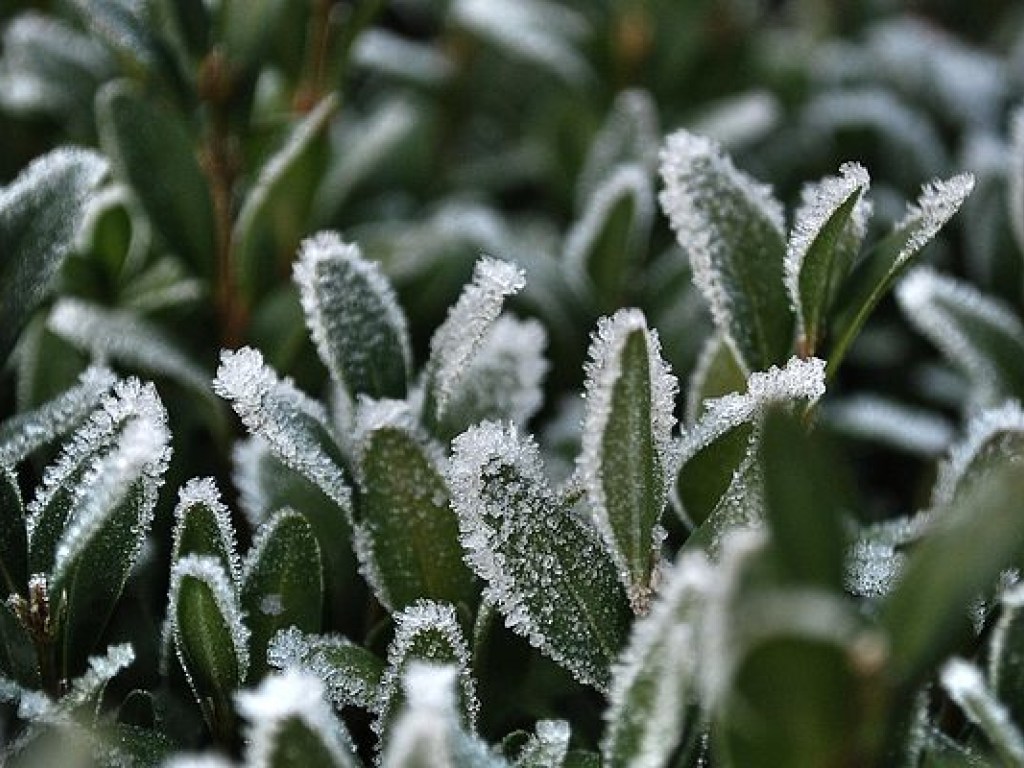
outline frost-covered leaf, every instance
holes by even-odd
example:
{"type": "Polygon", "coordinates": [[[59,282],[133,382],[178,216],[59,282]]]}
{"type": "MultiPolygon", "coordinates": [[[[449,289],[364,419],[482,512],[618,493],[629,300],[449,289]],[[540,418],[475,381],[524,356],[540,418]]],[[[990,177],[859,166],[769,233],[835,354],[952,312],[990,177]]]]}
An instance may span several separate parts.
{"type": "Polygon", "coordinates": [[[298,243],[298,228],[304,226],[309,215],[315,184],[305,176],[311,166],[322,166],[318,162],[327,125],[337,110],[339,100],[332,94],[326,97],[293,128],[281,147],[265,162],[244,200],[236,217],[232,232],[234,259],[240,284],[250,297],[255,297],[269,275],[277,271],[272,258],[281,253],[290,253],[298,243]],[[271,259],[264,258],[269,252],[271,259]]]}
{"type": "Polygon", "coordinates": [[[503,313],[489,329],[462,378],[438,429],[442,438],[449,439],[483,420],[510,421],[522,426],[542,407],[544,396],[542,384],[550,366],[544,354],[549,340],[544,326],[534,319],[521,320],[503,313]]]}
{"type": "Polygon", "coordinates": [[[825,393],[825,363],[815,357],[805,360],[793,357],[781,369],[774,366],[767,371],[753,373],[748,378],[745,392],[729,394],[707,401],[702,415],[692,427],[684,431],[679,449],[679,474],[673,489],[673,504],[684,519],[698,525],[704,521],[729,487],[735,471],[754,444],[757,424],[769,406],[804,401],[814,403],[825,393]]]}
{"type": "Polygon", "coordinates": [[[654,189],[648,170],[636,164],[620,166],[600,183],[587,201],[582,213],[567,233],[563,248],[564,262],[583,284],[593,286],[602,305],[617,306],[623,297],[623,291],[628,289],[641,261],[645,255],[654,215],[654,189]]]}
{"type": "Polygon", "coordinates": [[[0,593],[6,595],[25,592],[28,579],[28,548],[25,515],[21,495],[16,476],[8,466],[0,464],[0,593]]]}
{"type": "Polygon", "coordinates": [[[281,379],[265,364],[259,351],[247,347],[237,351],[223,350],[214,386],[215,393],[229,400],[251,434],[259,437],[284,464],[312,482],[336,505],[347,521],[351,516],[351,491],[346,483],[340,451],[331,434],[326,413],[321,405],[301,393],[289,378],[281,379]]]}
{"type": "Polygon", "coordinates": [[[941,350],[946,357],[967,377],[973,386],[972,397],[976,404],[993,405],[1009,397],[1024,398],[1024,325],[1009,306],[994,297],[986,296],[967,283],[940,275],[925,267],[920,267],[908,274],[897,287],[896,295],[907,320],[941,350]]]}
{"type": "Polygon", "coordinates": [[[569,722],[562,720],[541,720],[536,725],[536,735],[530,737],[517,755],[513,764],[515,768],[562,768],[567,755],[571,731],[569,722]]]}
{"type": "Polygon", "coordinates": [[[103,366],[92,366],[80,374],[77,385],[32,411],[20,414],[0,424],[0,466],[14,467],[39,448],[57,439],[81,423],[98,404],[115,382],[114,374],[103,366]]]}
{"type": "Polygon", "coordinates": [[[38,304],[46,297],[71,247],[82,218],[86,201],[107,171],[107,162],[95,152],[62,147],[36,159],[7,186],[0,188],[0,242],[4,243],[0,257],[0,360],[5,360],[13,347],[19,333],[38,304]]]}
{"type": "Polygon", "coordinates": [[[492,753],[483,742],[465,730],[458,711],[460,669],[456,666],[439,666],[414,660],[405,672],[402,681],[405,704],[390,732],[390,736],[384,747],[381,765],[385,768],[508,768],[508,763],[492,753]]]}
{"type": "Polygon", "coordinates": [[[79,299],[63,298],[55,305],[48,319],[48,329],[74,346],[87,352],[96,360],[114,360],[149,376],[165,376],[181,385],[204,400],[215,416],[219,416],[221,406],[211,391],[208,372],[195,362],[158,328],[135,313],[105,308],[79,299]]]}
{"type": "Polygon", "coordinates": [[[661,131],[659,125],[657,109],[651,94],[643,90],[623,90],[616,97],[602,125],[592,141],[577,180],[576,197],[578,204],[582,205],[593,196],[600,185],[620,167],[636,164],[651,174],[656,170],[661,131]]]}
{"type": "Polygon", "coordinates": [[[444,450],[423,433],[405,404],[395,401],[362,400],[357,415],[357,452],[361,486],[354,543],[363,571],[382,605],[393,611],[404,609],[421,597],[469,606],[474,603],[477,591],[473,576],[464,563],[458,533],[458,521],[450,505],[448,488],[443,476],[444,450]]]}
{"type": "Polygon", "coordinates": [[[988,656],[987,679],[994,693],[1007,708],[1014,722],[1021,723],[1024,712],[1024,655],[1021,651],[1024,647],[1024,586],[1017,584],[1005,591],[1000,598],[1000,614],[991,635],[988,656]]]}
{"type": "Polygon", "coordinates": [[[283,509],[276,513],[258,529],[252,547],[245,560],[240,591],[241,605],[246,614],[250,637],[251,674],[257,680],[267,669],[267,646],[272,637],[281,629],[291,627],[307,632],[319,631],[323,612],[324,575],[319,546],[309,523],[301,513],[290,509],[283,509]]]}
{"type": "Polygon", "coordinates": [[[313,675],[325,685],[328,696],[337,710],[352,705],[376,714],[380,704],[378,694],[385,669],[385,663],[368,650],[338,635],[310,635],[293,627],[279,631],[271,640],[267,650],[268,666],[281,670],[296,668],[313,675]]]}
{"type": "Polygon", "coordinates": [[[176,83],[178,74],[172,55],[164,41],[157,33],[151,13],[153,7],[148,3],[141,3],[134,0],[72,0],[70,4],[95,39],[102,41],[120,56],[144,70],[153,70],[176,83]]]}
{"type": "Polygon", "coordinates": [[[59,709],[70,714],[77,708],[87,705],[92,705],[94,717],[99,715],[103,695],[108,683],[118,674],[135,662],[136,655],[131,644],[125,643],[109,647],[103,656],[92,656],[88,659],[87,668],[84,674],[70,681],[70,688],[56,704],[59,709]]]}
{"type": "Polygon", "coordinates": [[[752,425],[746,439],[746,447],[738,455],[738,465],[726,481],[725,489],[700,524],[696,526],[684,545],[687,550],[705,551],[711,559],[716,561],[720,558],[724,544],[731,535],[740,531],[758,531],[764,527],[765,510],[763,474],[757,460],[759,440],[755,437],[752,425]]]}
{"type": "Polygon", "coordinates": [[[695,728],[697,724],[687,721],[688,707],[699,698],[698,680],[700,620],[703,604],[714,583],[714,573],[703,553],[684,553],[666,575],[664,584],[648,615],[634,623],[629,644],[614,667],[608,707],[604,714],[605,730],[601,746],[605,763],[610,766],[664,766],[687,730],[695,728]]]}
{"type": "MultiPolygon", "coordinates": [[[[212,279],[214,269],[215,229],[210,187],[197,161],[194,141],[181,117],[170,109],[144,96],[136,87],[124,81],[115,81],[104,86],[97,98],[97,122],[104,152],[112,159],[117,176],[129,186],[138,198],[154,228],[173,250],[190,264],[198,274],[212,279]]],[[[103,4],[89,0],[90,5],[103,4]]]]}
{"type": "Polygon", "coordinates": [[[304,241],[294,268],[294,277],[300,291],[307,324],[320,356],[335,383],[343,387],[353,401],[360,393],[376,398],[404,398],[412,363],[409,336],[406,320],[393,289],[377,264],[364,259],[358,246],[344,243],[335,233],[325,232],[304,241]]]}
{"type": "Polygon", "coordinates": [[[710,306],[715,325],[724,334],[748,370],[759,370],[787,359],[792,345],[793,317],[783,280],[785,250],[782,207],[768,188],[737,169],[717,144],[706,138],[680,131],[670,135],[661,153],[661,175],[665,186],[660,196],[661,205],[693,267],[693,280],[710,306]]]}
{"type": "Polygon", "coordinates": [[[889,594],[902,573],[908,556],[904,549],[908,545],[920,540],[927,531],[932,518],[931,513],[926,511],[909,518],[895,518],[867,526],[861,529],[854,540],[850,543],[846,554],[844,582],[847,591],[856,596],[871,599],[882,598],[889,594]]]}
{"type": "Polygon", "coordinates": [[[1009,221],[1019,249],[1024,255],[1024,105],[1019,105],[1011,114],[1009,130],[1010,146],[1008,161],[1007,178],[1008,189],[1007,196],[1009,221]]]}
{"type": "Polygon", "coordinates": [[[470,31],[514,56],[541,65],[569,83],[579,83],[587,80],[590,74],[589,67],[575,47],[576,42],[588,31],[584,16],[565,6],[546,0],[457,0],[451,7],[451,19],[459,26],[470,31]]]}
{"type": "Polygon", "coordinates": [[[855,268],[842,286],[830,324],[833,330],[828,365],[830,375],[836,370],[869,316],[897,278],[958,210],[974,187],[974,178],[969,174],[960,174],[943,181],[936,180],[924,186],[916,202],[908,207],[905,215],[891,234],[876,245],[873,249],[855,268]]]}
{"type": "Polygon", "coordinates": [[[737,359],[735,353],[722,335],[717,333],[708,336],[692,371],[686,394],[685,411],[685,422],[689,425],[694,424],[699,418],[706,402],[730,394],[744,391],[749,374],[737,359]]]}
{"type": "Polygon", "coordinates": [[[441,423],[446,416],[449,407],[464,383],[467,371],[501,312],[505,298],[518,293],[525,285],[525,276],[522,270],[510,263],[483,256],[476,264],[471,282],[464,289],[455,305],[451,307],[446,320],[435,332],[431,340],[429,357],[425,371],[425,387],[424,420],[431,426],[441,423]]]}
{"type": "Polygon", "coordinates": [[[231,519],[231,513],[221,500],[220,493],[213,478],[196,478],[188,481],[179,491],[177,504],[174,510],[175,523],[172,536],[171,564],[188,555],[212,556],[218,558],[233,584],[240,584],[241,566],[237,551],[235,532],[231,519]]]}
{"type": "Polygon", "coordinates": [[[777,129],[783,117],[783,106],[779,98],[770,91],[758,88],[716,100],[706,107],[701,109],[699,117],[689,126],[693,132],[713,139],[729,150],[737,150],[750,147],[777,129]]]}
{"type": "Polygon", "coordinates": [[[593,337],[586,369],[586,406],[579,471],[592,513],[636,613],[645,614],[654,587],[663,531],[658,523],[665,507],[675,461],[671,433],[675,423],[674,411],[677,382],[662,359],[658,332],[649,330],[642,311],[626,309],[600,321],[593,337]]]}
{"type": "Polygon", "coordinates": [[[840,286],[853,266],[866,231],[871,208],[865,197],[870,181],[867,171],[858,163],[846,163],[840,167],[840,177],[826,177],[819,183],[805,186],[787,246],[785,265],[786,287],[797,317],[798,344],[805,354],[813,354],[819,339],[824,335],[826,317],[840,286]]]}
{"type": "Polygon", "coordinates": [[[176,654],[205,719],[212,732],[222,736],[231,724],[231,696],[246,678],[249,666],[249,631],[244,623],[236,589],[218,558],[210,556],[188,555],[172,565],[168,603],[168,611],[176,654]]]}
{"type": "Polygon", "coordinates": [[[352,47],[352,64],[380,73],[426,86],[439,86],[451,77],[455,69],[448,55],[432,45],[416,42],[384,29],[367,29],[360,33],[352,47]]]}
{"type": "Polygon", "coordinates": [[[239,712],[248,722],[244,760],[248,768],[308,768],[313,765],[328,768],[355,768],[358,764],[351,739],[345,727],[332,711],[326,700],[323,683],[314,676],[295,670],[290,670],[278,675],[267,676],[255,690],[238,692],[235,696],[239,712]]]}
{"type": "Polygon", "coordinates": [[[924,457],[933,457],[942,453],[948,448],[954,438],[954,429],[950,420],[938,413],[909,405],[883,396],[861,393],[834,400],[824,410],[824,420],[828,426],[846,437],[861,439],[924,457]]]}
{"type": "Polygon", "coordinates": [[[471,732],[475,730],[479,704],[476,691],[476,683],[472,675],[469,648],[453,606],[443,603],[421,600],[395,615],[395,635],[388,649],[387,665],[381,678],[377,700],[378,715],[373,724],[373,729],[381,739],[379,750],[387,743],[394,721],[406,701],[401,683],[411,667],[418,662],[452,666],[457,671],[458,689],[456,700],[452,702],[461,727],[471,732]]]}
{"type": "Polygon", "coordinates": [[[454,454],[449,467],[449,483],[468,563],[486,583],[484,597],[497,605],[510,628],[585,683],[603,690],[608,686],[610,666],[624,642],[631,614],[614,564],[595,531],[548,487],[537,445],[530,438],[521,438],[513,427],[486,422],[462,434],[453,443],[454,454]]]}
{"type": "Polygon", "coordinates": [[[960,658],[953,658],[945,663],[940,671],[940,681],[945,691],[973,723],[983,731],[999,757],[1007,765],[1019,765],[1024,763],[1024,737],[1007,710],[995,697],[986,683],[981,670],[973,664],[960,658]]]}

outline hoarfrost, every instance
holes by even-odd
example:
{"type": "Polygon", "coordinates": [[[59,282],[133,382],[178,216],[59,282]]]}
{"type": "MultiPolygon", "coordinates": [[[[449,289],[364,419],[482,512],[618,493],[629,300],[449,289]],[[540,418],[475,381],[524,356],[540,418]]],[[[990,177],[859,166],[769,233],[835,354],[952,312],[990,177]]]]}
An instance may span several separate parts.
{"type": "Polygon", "coordinates": [[[435,413],[427,415],[441,421],[450,402],[457,394],[468,366],[500,313],[506,297],[517,294],[525,286],[525,275],[522,270],[510,263],[483,256],[476,264],[471,283],[465,287],[455,305],[450,308],[447,318],[431,338],[431,349],[426,372],[428,389],[433,399],[435,413]]]}
{"type": "Polygon", "coordinates": [[[783,116],[782,106],[778,98],[768,90],[751,90],[716,102],[709,107],[690,128],[695,133],[710,137],[725,147],[732,149],[741,147],[762,139],[778,126],[783,116]]]}
{"type": "Polygon", "coordinates": [[[88,660],[88,667],[85,673],[72,681],[70,690],[61,699],[58,706],[68,712],[89,702],[93,701],[97,714],[101,705],[103,692],[109,681],[135,661],[135,653],[131,644],[125,643],[109,647],[103,656],[91,656],[88,660]]]}
{"type": "Polygon", "coordinates": [[[91,366],[80,374],[77,384],[62,394],[30,412],[17,415],[0,425],[0,466],[13,467],[40,447],[62,435],[86,418],[113,386],[117,378],[110,370],[101,366],[91,366]]]}
{"type": "Polygon", "coordinates": [[[382,29],[371,28],[364,31],[358,36],[352,51],[353,62],[367,68],[427,85],[440,85],[451,77],[454,70],[452,64],[445,55],[429,46],[411,41],[382,29]]]}
{"type": "Polygon", "coordinates": [[[903,220],[897,224],[897,229],[906,229],[912,233],[898,255],[894,265],[897,269],[913,255],[931,241],[941,228],[950,220],[973,190],[975,182],[974,176],[969,173],[962,173],[945,180],[936,179],[924,185],[919,196],[914,204],[909,205],[903,220]]]}
{"type": "Polygon", "coordinates": [[[232,470],[231,479],[238,492],[238,504],[253,531],[258,528],[261,523],[272,511],[269,507],[270,502],[264,485],[261,464],[266,457],[272,453],[263,440],[256,435],[235,441],[231,454],[232,470]]]}
{"type": "Polygon", "coordinates": [[[942,666],[939,677],[942,686],[950,697],[976,726],[982,729],[1002,759],[1009,765],[1024,765],[1024,738],[1005,707],[994,697],[986,684],[981,670],[971,663],[959,658],[952,658],[942,666]]]}
{"type": "Polygon", "coordinates": [[[1024,355],[1024,326],[1014,313],[999,300],[985,295],[967,283],[942,276],[925,266],[913,269],[896,287],[896,297],[908,321],[931,342],[972,381],[976,389],[973,397],[985,405],[1003,400],[1005,384],[1003,374],[993,357],[984,350],[979,350],[967,331],[970,326],[957,320],[957,313],[966,316],[972,325],[988,326],[1001,334],[1024,355]]]}
{"type": "Polygon", "coordinates": [[[270,768],[278,763],[274,757],[279,754],[280,746],[278,739],[289,721],[297,721],[318,738],[337,768],[355,766],[352,743],[348,733],[325,701],[325,690],[320,680],[309,674],[295,670],[288,671],[266,677],[255,690],[237,692],[235,697],[239,712],[249,722],[244,764],[253,768],[270,768]]]}
{"type": "Polygon", "coordinates": [[[191,479],[179,490],[178,501],[174,511],[175,524],[173,534],[172,559],[177,559],[180,553],[181,541],[187,519],[188,510],[194,507],[203,507],[211,512],[216,526],[220,546],[226,558],[225,564],[228,568],[231,581],[237,585],[241,573],[234,528],[232,523],[230,510],[223,504],[219,491],[212,477],[191,479]]]}
{"type": "Polygon", "coordinates": [[[623,91],[618,94],[603,124],[592,142],[577,183],[576,198],[581,204],[590,199],[596,190],[620,165],[635,163],[651,174],[657,167],[660,138],[660,130],[656,106],[651,96],[647,91],[636,89],[623,91]]]}
{"type": "Polygon", "coordinates": [[[248,647],[250,632],[244,623],[236,587],[230,580],[219,558],[211,556],[188,555],[172,565],[168,601],[168,615],[177,655],[191,687],[196,690],[189,668],[183,656],[183,643],[182,630],[177,621],[177,609],[182,581],[187,577],[205,584],[213,597],[219,613],[227,624],[239,673],[239,679],[245,679],[249,665],[249,654],[248,647]]]}
{"type": "Polygon", "coordinates": [[[556,768],[563,765],[567,755],[571,733],[570,724],[564,720],[541,720],[536,723],[535,731],[536,735],[530,737],[527,743],[516,757],[515,766],[539,766],[547,768],[556,768]]]}
{"type": "Polygon", "coordinates": [[[248,347],[235,351],[224,350],[214,384],[214,392],[230,401],[250,433],[261,438],[284,464],[314,482],[347,516],[351,516],[351,492],[346,483],[343,472],[318,439],[331,440],[327,417],[323,407],[300,392],[289,378],[281,379],[265,364],[259,351],[248,347]]]}
{"type": "Polygon", "coordinates": [[[1021,252],[1024,252],[1024,105],[1018,105],[1011,114],[1009,130],[1010,144],[1009,156],[1002,161],[1006,163],[1008,182],[1007,200],[1009,207],[1008,216],[1017,245],[1021,252]]]}
{"type": "Polygon", "coordinates": [[[917,408],[880,396],[868,394],[857,394],[833,402],[825,409],[825,418],[829,425],[846,435],[872,440],[918,455],[931,456],[944,452],[953,440],[954,428],[948,419],[934,412],[917,408]]]}

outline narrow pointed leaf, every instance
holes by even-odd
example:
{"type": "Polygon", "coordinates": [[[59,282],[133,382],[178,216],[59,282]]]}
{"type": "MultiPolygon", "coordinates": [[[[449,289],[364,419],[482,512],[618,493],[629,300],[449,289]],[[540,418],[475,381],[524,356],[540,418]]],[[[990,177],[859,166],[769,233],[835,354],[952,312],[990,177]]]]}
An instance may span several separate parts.
{"type": "Polygon", "coordinates": [[[251,674],[258,679],[267,671],[267,647],[271,638],[281,629],[291,627],[307,632],[319,632],[323,611],[324,576],[319,546],[310,525],[301,513],[287,508],[278,512],[260,528],[246,560],[241,587],[241,605],[246,614],[250,635],[251,674]]]}
{"type": "Polygon", "coordinates": [[[287,0],[225,0],[218,7],[218,14],[214,33],[235,67],[246,68],[254,66],[265,53],[265,49],[272,41],[276,31],[280,27],[289,8],[287,0]]]}
{"type": "Polygon", "coordinates": [[[361,482],[355,538],[355,546],[363,570],[381,603],[392,611],[401,610],[423,597],[468,606],[475,602],[477,592],[473,575],[463,561],[456,516],[450,505],[448,488],[443,476],[444,451],[423,434],[404,405],[393,401],[372,402],[362,401],[357,419],[359,466],[361,482]]]}
{"type": "Polygon", "coordinates": [[[856,267],[841,287],[830,323],[832,330],[828,361],[828,374],[832,377],[871,313],[899,276],[958,210],[973,189],[974,181],[970,174],[961,174],[944,181],[936,180],[924,186],[915,204],[909,206],[906,215],[890,235],[876,245],[856,267]]]}
{"type": "Polygon", "coordinates": [[[348,521],[351,516],[351,493],[345,478],[341,453],[331,434],[326,413],[321,405],[301,393],[289,379],[281,379],[264,363],[262,355],[256,349],[244,348],[237,351],[223,351],[214,387],[216,393],[230,401],[250,433],[261,438],[280,461],[312,482],[336,505],[348,521]]]}
{"type": "Polygon", "coordinates": [[[0,465],[0,598],[15,593],[26,594],[28,581],[28,548],[25,515],[20,492],[15,475],[7,466],[0,465]]]}
{"type": "Polygon", "coordinates": [[[425,371],[425,390],[424,418],[429,427],[441,423],[466,374],[466,370],[483,343],[489,330],[501,312],[506,297],[516,294],[523,288],[525,281],[524,272],[510,263],[484,257],[477,262],[470,284],[466,286],[455,305],[450,308],[447,318],[431,339],[430,352],[425,371]]]}
{"type": "Polygon", "coordinates": [[[337,710],[353,705],[377,715],[380,706],[379,691],[385,668],[384,662],[371,652],[338,635],[317,635],[305,634],[297,628],[292,627],[280,631],[272,638],[267,651],[267,663],[277,670],[299,669],[312,675],[323,682],[330,700],[337,710]]]}
{"type": "Polygon", "coordinates": [[[32,411],[15,416],[0,425],[0,466],[14,467],[38,449],[62,436],[85,420],[116,381],[113,373],[104,367],[92,366],[81,374],[76,385],[32,411]]]}
{"type": "Polygon", "coordinates": [[[1010,307],[994,297],[984,295],[968,284],[938,274],[922,266],[908,274],[897,288],[897,297],[908,321],[942,351],[952,364],[968,377],[974,389],[973,399],[983,405],[994,405],[1009,397],[1024,398],[1024,325],[1010,307]]]}
{"type": "Polygon", "coordinates": [[[793,318],[783,281],[784,240],[782,208],[769,189],[740,172],[714,141],[681,130],[670,136],[661,153],[661,174],[665,187],[660,196],[661,205],[693,267],[694,281],[710,306],[715,325],[726,336],[744,365],[751,370],[760,370],[788,358],[792,344],[793,318]]]}
{"type": "Polygon", "coordinates": [[[987,675],[988,682],[997,698],[1006,706],[1014,722],[1021,723],[1024,712],[1024,620],[1024,587],[1016,585],[1002,594],[1000,602],[1001,612],[992,634],[989,647],[987,675]]]}
{"type": "Polygon", "coordinates": [[[641,765],[665,765],[688,729],[693,729],[698,725],[688,721],[690,706],[698,697],[699,630],[702,605],[714,582],[714,573],[702,553],[687,553],[682,556],[666,576],[666,581],[649,614],[634,623],[629,644],[614,667],[608,707],[604,714],[605,730],[601,745],[605,764],[611,767],[641,765]]]}
{"type": "Polygon", "coordinates": [[[487,422],[464,433],[453,442],[454,453],[449,470],[449,483],[468,563],[486,583],[484,597],[497,605],[510,628],[581,681],[604,691],[609,681],[609,669],[624,642],[631,614],[613,562],[595,531],[580,520],[566,502],[557,498],[546,482],[537,446],[531,439],[521,439],[514,429],[487,422]]]}
{"type": "Polygon", "coordinates": [[[232,725],[231,695],[246,679],[249,666],[248,642],[249,631],[244,624],[236,591],[220,561],[212,556],[187,555],[172,567],[168,606],[175,651],[194,695],[212,732],[222,736],[232,725]]]}
{"type": "Polygon", "coordinates": [[[0,189],[0,241],[4,244],[0,259],[0,360],[6,360],[20,332],[34,310],[47,295],[71,247],[82,218],[86,201],[107,170],[106,160],[94,152],[67,148],[56,150],[34,161],[9,185],[0,189]]]}
{"type": "Polygon", "coordinates": [[[940,671],[940,680],[944,689],[970,720],[984,732],[999,758],[1007,765],[1019,765],[1024,763],[1024,739],[1018,726],[1013,722],[1007,709],[995,698],[985,682],[982,672],[975,665],[960,658],[953,658],[944,664],[940,671]]]}
{"type": "Polygon", "coordinates": [[[635,612],[645,614],[653,589],[663,533],[659,523],[666,501],[674,462],[671,432],[675,423],[674,411],[677,383],[661,356],[657,333],[648,330],[644,316],[637,310],[622,310],[609,319],[600,321],[591,346],[586,385],[586,411],[579,471],[598,528],[615,563],[635,612]]]}
{"type": "Polygon", "coordinates": [[[141,203],[154,228],[175,252],[189,263],[197,273],[211,279],[214,271],[215,236],[213,209],[209,186],[196,158],[196,143],[180,116],[139,92],[136,87],[124,81],[115,81],[105,86],[97,97],[97,119],[102,145],[107,155],[112,158],[118,177],[130,187],[141,203]]]}
{"type": "Polygon", "coordinates": [[[718,333],[707,338],[693,371],[686,391],[685,418],[687,424],[692,425],[699,419],[707,402],[726,395],[745,391],[749,373],[745,370],[726,340],[718,333]]]}
{"type": "Polygon", "coordinates": [[[178,501],[174,511],[175,524],[173,534],[171,557],[172,564],[188,555],[206,555],[218,558],[233,583],[240,583],[241,569],[230,511],[223,503],[215,482],[212,478],[197,478],[189,481],[179,490],[178,501]]]}
{"type": "Polygon", "coordinates": [[[679,450],[679,472],[673,491],[673,504],[686,521],[698,526],[704,522],[729,487],[738,466],[754,445],[758,424],[766,409],[773,404],[790,404],[800,401],[814,403],[825,393],[824,362],[815,358],[803,360],[794,357],[782,368],[773,367],[767,371],[750,374],[746,386],[746,391],[707,401],[703,414],[693,426],[684,432],[679,450]]]}
{"type": "Polygon", "coordinates": [[[320,356],[335,383],[343,387],[353,400],[361,393],[376,398],[405,396],[412,363],[407,323],[392,287],[378,265],[363,258],[358,246],[344,243],[336,234],[325,232],[304,241],[294,271],[294,278],[299,287],[307,324],[320,356]]]}
{"type": "Polygon", "coordinates": [[[350,736],[325,699],[325,691],[321,681],[308,674],[293,670],[280,675],[268,676],[256,690],[239,692],[236,696],[239,712],[248,722],[244,764],[252,768],[309,768],[314,765],[329,768],[354,768],[358,765],[350,736]]]}
{"type": "Polygon", "coordinates": [[[797,316],[798,343],[805,354],[813,354],[819,340],[825,332],[825,320],[840,286],[848,275],[858,254],[866,229],[871,207],[864,197],[871,182],[866,170],[857,163],[847,163],[840,167],[840,177],[827,177],[817,184],[805,186],[802,199],[788,243],[785,264],[786,287],[797,316]]]}

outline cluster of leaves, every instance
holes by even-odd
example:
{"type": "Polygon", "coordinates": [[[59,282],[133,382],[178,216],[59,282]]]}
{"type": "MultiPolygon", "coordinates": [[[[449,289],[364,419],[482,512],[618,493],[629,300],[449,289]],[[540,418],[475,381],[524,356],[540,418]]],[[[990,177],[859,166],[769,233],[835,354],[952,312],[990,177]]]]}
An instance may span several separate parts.
{"type": "MultiPolygon", "coordinates": [[[[1024,113],[1015,51],[976,47],[905,16],[843,18],[799,2],[764,21],[736,1],[575,3],[544,0],[258,0],[74,0],[9,16],[0,56],[0,131],[38,130],[92,149],[59,147],[31,161],[0,192],[0,352],[5,418],[0,424],[0,704],[3,759],[11,765],[333,766],[950,766],[1024,763],[1022,594],[1024,399],[1024,113]],[[931,242],[933,266],[914,266],[931,242]],[[778,194],[741,167],[778,182],[778,194]],[[688,126],[662,136],[661,122],[688,126]]],[[[1010,6],[1003,36],[1017,35],[1010,6]]]]}

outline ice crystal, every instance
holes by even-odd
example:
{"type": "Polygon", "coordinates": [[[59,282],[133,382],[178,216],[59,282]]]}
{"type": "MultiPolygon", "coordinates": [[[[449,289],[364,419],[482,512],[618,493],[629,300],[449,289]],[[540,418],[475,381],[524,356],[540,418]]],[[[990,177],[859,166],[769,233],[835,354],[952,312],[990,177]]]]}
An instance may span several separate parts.
{"type": "Polygon", "coordinates": [[[321,745],[332,758],[336,768],[355,767],[352,743],[346,730],[327,704],[323,684],[314,676],[295,670],[288,670],[283,673],[266,677],[255,690],[238,692],[235,697],[239,712],[248,722],[248,735],[245,753],[245,764],[251,768],[270,768],[278,763],[275,757],[281,748],[278,741],[289,722],[298,722],[319,739],[321,745]]]}
{"type": "Polygon", "coordinates": [[[172,553],[175,560],[180,553],[181,541],[187,522],[188,511],[194,507],[203,507],[211,513],[217,529],[218,543],[225,558],[225,564],[229,570],[229,576],[234,583],[239,583],[241,571],[230,510],[223,504],[219,491],[212,477],[191,479],[179,491],[177,504],[174,511],[175,525],[173,535],[172,553]]]}

